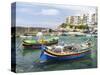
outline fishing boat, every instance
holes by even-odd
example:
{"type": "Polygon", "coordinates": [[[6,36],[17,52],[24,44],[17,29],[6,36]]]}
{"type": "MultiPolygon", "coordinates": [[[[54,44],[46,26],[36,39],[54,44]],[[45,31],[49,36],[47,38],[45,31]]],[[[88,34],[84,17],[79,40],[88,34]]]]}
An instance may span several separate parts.
{"type": "Polygon", "coordinates": [[[27,39],[25,38],[30,39],[34,36],[32,36],[20,35],[19,37],[23,39],[27,39]]]}
{"type": "Polygon", "coordinates": [[[42,47],[42,51],[40,57],[41,62],[44,62],[48,60],[66,60],[77,59],[85,56],[91,53],[90,46],[91,48],[91,43],[83,43],[85,44],[81,44],[69,45],[62,46],[58,45],[59,46],[55,46],[49,47],[51,46],[47,47],[49,46],[44,46],[42,47]]]}
{"type": "Polygon", "coordinates": [[[34,48],[32,49],[36,48],[35,49],[39,48],[40,50],[41,46],[41,45],[45,45],[48,46],[53,45],[58,43],[58,38],[56,36],[55,38],[47,39],[48,40],[43,40],[43,39],[38,41],[34,39],[30,39],[29,41],[29,39],[25,40],[23,40],[23,44],[24,48],[34,48]]]}
{"type": "Polygon", "coordinates": [[[27,39],[29,40],[23,40],[23,44],[24,48],[31,49],[40,49],[41,48],[41,44],[39,43],[35,40],[31,40],[27,39]]]}

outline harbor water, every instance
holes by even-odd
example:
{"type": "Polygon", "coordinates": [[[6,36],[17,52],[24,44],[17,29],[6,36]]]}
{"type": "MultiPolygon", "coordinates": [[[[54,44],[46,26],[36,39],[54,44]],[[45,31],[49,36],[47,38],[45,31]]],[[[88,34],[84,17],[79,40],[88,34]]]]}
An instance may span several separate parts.
{"type": "MultiPolygon", "coordinates": [[[[78,43],[82,43],[88,39],[92,39],[91,40],[93,44],[93,47],[91,49],[91,54],[88,55],[82,58],[77,59],[75,60],[59,61],[50,61],[42,63],[40,63],[39,59],[41,52],[41,50],[35,49],[24,49],[22,45],[23,38],[17,37],[16,40],[16,72],[32,72],[43,71],[47,71],[62,70],[77,69],[81,69],[92,68],[96,68],[97,66],[97,38],[93,36],[92,37],[80,36],[60,36],[59,38],[61,39],[58,41],[62,41],[67,44],[78,43]]],[[[50,38],[50,36],[46,36],[46,38],[50,38]]],[[[34,38],[35,38],[35,36],[31,37],[34,38]]]]}

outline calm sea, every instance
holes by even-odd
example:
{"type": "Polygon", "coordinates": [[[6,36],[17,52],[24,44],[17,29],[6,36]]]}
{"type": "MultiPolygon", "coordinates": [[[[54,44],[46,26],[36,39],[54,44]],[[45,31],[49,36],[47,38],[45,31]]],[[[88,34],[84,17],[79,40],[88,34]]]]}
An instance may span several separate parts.
{"type": "MultiPolygon", "coordinates": [[[[75,69],[79,69],[92,68],[96,68],[97,66],[97,38],[95,37],[77,36],[60,36],[60,41],[65,41],[63,42],[68,44],[73,43],[81,43],[85,41],[86,41],[86,40],[91,38],[92,41],[94,45],[91,49],[91,54],[86,56],[86,57],[81,58],[76,60],[62,61],[57,62],[59,61],[51,61],[53,62],[49,61],[51,62],[41,63],[39,62],[39,58],[41,53],[41,50],[24,49],[22,45],[22,40],[24,39],[20,38],[16,38],[16,56],[17,54],[16,59],[16,71],[19,72],[32,72],[43,71],[47,71],[62,70],[75,69]]],[[[46,36],[46,38],[50,38],[50,36],[46,36]]]]}

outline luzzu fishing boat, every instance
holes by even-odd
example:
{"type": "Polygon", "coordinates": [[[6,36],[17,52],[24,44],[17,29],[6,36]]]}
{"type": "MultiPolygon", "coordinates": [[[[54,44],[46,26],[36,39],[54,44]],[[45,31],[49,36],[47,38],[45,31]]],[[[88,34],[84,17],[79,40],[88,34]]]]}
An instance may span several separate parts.
{"type": "Polygon", "coordinates": [[[44,40],[46,39],[42,40],[37,41],[40,43],[40,44],[48,46],[53,45],[58,43],[58,39],[60,39],[58,37],[54,37],[52,38],[44,40]]]}
{"type": "Polygon", "coordinates": [[[58,43],[58,37],[54,37],[56,38],[46,39],[48,40],[43,40],[43,39],[38,41],[33,39],[31,40],[27,39],[29,40],[23,40],[23,44],[24,48],[29,48],[36,49],[40,49],[42,45],[44,45],[48,46],[53,45],[58,43]]]}
{"type": "Polygon", "coordinates": [[[41,44],[40,44],[35,40],[31,40],[27,39],[29,40],[23,40],[23,44],[24,48],[33,49],[40,49],[41,48],[41,44]]]}
{"type": "Polygon", "coordinates": [[[48,47],[44,46],[42,47],[42,51],[40,57],[41,62],[44,62],[48,60],[67,60],[80,58],[85,56],[91,53],[90,47],[91,49],[91,43],[85,43],[83,44],[79,44],[75,45],[77,44],[73,45],[59,46],[48,47]]]}

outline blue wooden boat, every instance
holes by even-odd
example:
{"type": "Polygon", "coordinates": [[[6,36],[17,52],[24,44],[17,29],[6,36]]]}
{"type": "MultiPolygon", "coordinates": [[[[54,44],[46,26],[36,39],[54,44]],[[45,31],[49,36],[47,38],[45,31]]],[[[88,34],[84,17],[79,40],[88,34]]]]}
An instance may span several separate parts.
{"type": "MultiPolygon", "coordinates": [[[[91,44],[89,43],[88,44],[79,45],[79,46],[77,46],[75,45],[73,46],[73,45],[67,45],[67,46],[58,46],[59,47],[63,48],[63,51],[60,50],[58,50],[57,49],[55,50],[55,47],[46,47],[46,46],[44,46],[42,48],[41,56],[40,57],[41,62],[44,62],[49,60],[71,60],[71,59],[77,59],[85,56],[91,53],[90,47],[91,47],[91,44]]],[[[57,46],[56,46],[57,47],[57,46]]],[[[58,49],[59,49],[59,48],[58,49]]]]}

